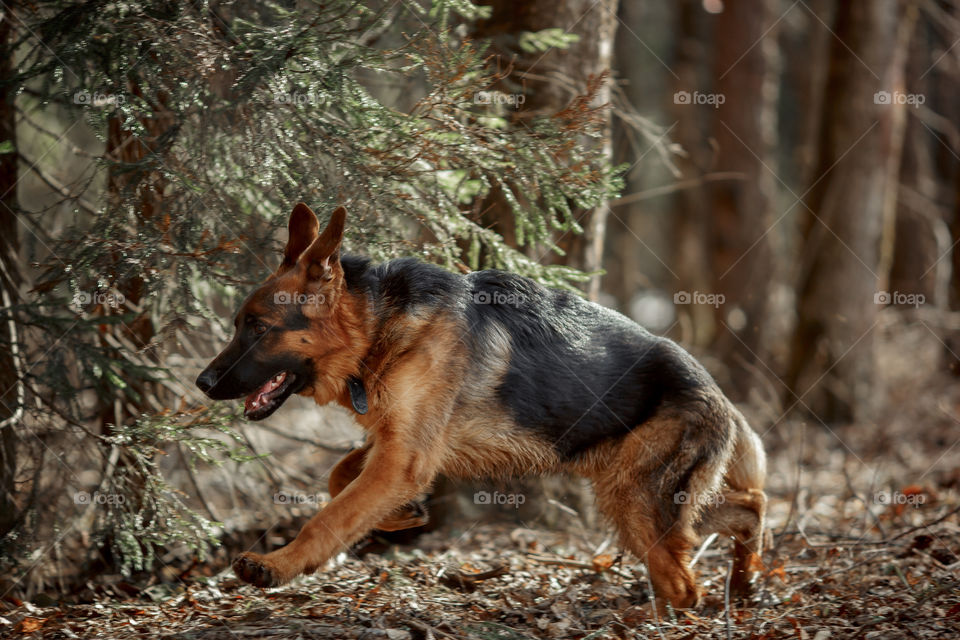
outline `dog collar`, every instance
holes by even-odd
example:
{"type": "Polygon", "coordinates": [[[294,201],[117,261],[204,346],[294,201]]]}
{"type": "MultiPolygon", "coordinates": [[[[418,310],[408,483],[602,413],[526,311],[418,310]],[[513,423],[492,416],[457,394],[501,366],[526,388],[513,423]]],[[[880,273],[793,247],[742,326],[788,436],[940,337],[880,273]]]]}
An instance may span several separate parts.
{"type": "Polygon", "coordinates": [[[351,376],[347,381],[347,385],[350,392],[351,402],[353,408],[357,413],[362,415],[367,413],[368,409],[368,405],[365,388],[361,379],[355,376],[351,376]]]}

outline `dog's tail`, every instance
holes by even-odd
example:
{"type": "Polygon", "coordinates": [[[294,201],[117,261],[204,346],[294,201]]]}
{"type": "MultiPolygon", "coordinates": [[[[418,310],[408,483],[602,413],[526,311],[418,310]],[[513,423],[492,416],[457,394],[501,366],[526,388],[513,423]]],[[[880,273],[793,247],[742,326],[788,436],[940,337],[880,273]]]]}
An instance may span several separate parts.
{"type": "Polygon", "coordinates": [[[766,477],[766,456],[760,438],[747,422],[743,415],[730,402],[731,419],[735,432],[734,436],[735,440],[732,456],[724,477],[728,485],[734,490],[743,491],[755,490],[763,491],[766,477]]]}

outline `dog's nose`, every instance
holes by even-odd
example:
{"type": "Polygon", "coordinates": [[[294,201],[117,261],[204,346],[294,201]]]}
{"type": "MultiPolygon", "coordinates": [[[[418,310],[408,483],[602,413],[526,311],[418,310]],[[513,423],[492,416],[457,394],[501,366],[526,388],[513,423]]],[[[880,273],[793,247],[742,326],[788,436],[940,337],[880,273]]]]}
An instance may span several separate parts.
{"type": "Polygon", "coordinates": [[[217,381],[217,375],[210,369],[205,369],[198,377],[196,381],[196,386],[205,393],[208,393],[215,385],[217,381]]]}

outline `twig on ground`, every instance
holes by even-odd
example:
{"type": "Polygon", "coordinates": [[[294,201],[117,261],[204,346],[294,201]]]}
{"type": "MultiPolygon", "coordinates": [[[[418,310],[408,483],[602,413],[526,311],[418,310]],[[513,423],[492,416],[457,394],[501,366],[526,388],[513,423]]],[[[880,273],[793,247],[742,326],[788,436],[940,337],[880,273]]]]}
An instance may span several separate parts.
{"type": "Polygon", "coordinates": [[[717,538],[719,534],[715,532],[709,535],[704,541],[690,562],[690,567],[694,567],[702,555],[717,538]]]}
{"type": "MultiPolygon", "coordinates": [[[[570,559],[553,556],[549,556],[532,552],[528,552],[527,557],[539,563],[547,565],[563,566],[573,568],[580,568],[589,569],[596,571],[594,563],[570,559]]],[[[630,575],[616,569],[615,570],[612,566],[604,570],[626,579],[632,578],[630,575]]]]}
{"type": "Polygon", "coordinates": [[[462,638],[462,636],[452,634],[413,618],[409,618],[407,622],[424,633],[427,640],[435,637],[435,634],[448,638],[456,638],[454,639],[462,638]]]}
{"type": "Polygon", "coordinates": [[[440,582],[449,588],[456,589],[467,592],[471,592],[475,590],[479,582],[505,574],[508,570],[507,565],[501,564],[489,570],[481,572],[469,573],[458,569],[453,572],[449,572],[441,577],[440,582]]]}
{"type": "Polygon", "coordinates": [[[730,592],[733,569],[733,562],[731,559],[728,563],[728,568],[725,582],[724,595],[725,615],[726,635],[728,640],[732,640],[732,626],[730,612],[730,592]]]}
{"type": "Polygon", "coordinates": [[[944,521],[951,516],[960,512],[960,504],[958,506],[952,509],[942,516],[930,522],[913,527],[884,541],[884,543],[888,543],[915,532],[940,523],[944,521]]]}
{"type": "MultiPolygon", "coordinates": [[[[870,505],[856,490],[853,486],[852,480],[847,469],[846,463],[844,463],[841,468],[847,488],[851,495],[863,504],[865,510],[863,527],[866,531],[866,517],[871,517],[877,529],[880,533],[882,538],[886,538],[886,533],[878,516],[870,509],[870,505]]],[[[871,480],[871,485],[874,483],[871,480]]]]}
{"type": "Polygon", "coordinates": [[[800,481],[802,476],[802,461],[804,436],[806,432],[806,425],[804,422],[801,433],[801,444],[798,450],[796,469],[796,481],[795,483],[789,511],[773,549],[775,552],[779,547],[779,542],[783,539],[783,535],[789,527],[799,508],[800,481]]]}

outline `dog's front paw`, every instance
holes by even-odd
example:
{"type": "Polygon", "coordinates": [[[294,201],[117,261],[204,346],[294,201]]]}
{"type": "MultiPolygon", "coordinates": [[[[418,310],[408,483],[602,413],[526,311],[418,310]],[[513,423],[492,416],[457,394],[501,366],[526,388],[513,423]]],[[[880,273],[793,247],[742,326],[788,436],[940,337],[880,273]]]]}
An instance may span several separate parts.
{"type": "Polygon", "coordinates": [[[237,577],[245,582],[261,588],[275,587],[287,581],[282,579],[281,572],[264,556],[251,552],[245,552],[236,558],[233,563],[233,569],[237,577]]]}

